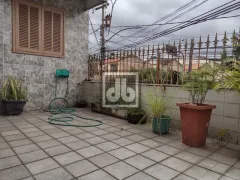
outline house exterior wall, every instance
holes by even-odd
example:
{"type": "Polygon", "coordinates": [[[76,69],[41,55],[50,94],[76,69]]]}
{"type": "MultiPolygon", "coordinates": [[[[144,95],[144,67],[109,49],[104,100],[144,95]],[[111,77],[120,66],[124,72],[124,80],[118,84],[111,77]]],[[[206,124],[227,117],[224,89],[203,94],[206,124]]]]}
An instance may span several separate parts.
{"type": "MultiPolygon", "coordinates": [[[[25,107],[25,110],[37,110],[46,109],[50,101],[54,96],[55,82],[55,72],[57,68],[62,68],[70,70],[69,89],[69,94],[66,96],[70,104],[75,104],[78,94],[78,84],[87,78],[88,64],[87,65],[88,57],[88,12],[84,12],[85,5],[85,1],[73,0],[69,0],[65,1],[61,0],[34,0],[34,1],[48,6],[65,9],[65,54],[65,58],[59,58],[22,54],[12,53],[12,0],[0,0],[0,73],[1,85],[6,78],[10,75],[14,76],[21,80],[27,87],[28,91],[28,101],[25,107]]],[[[58,94],[60,97],[65,95],[67,85],[65,80],[60,80],[60,82],[58,94]]]]}
{"type": "MultiPolygon", "coordinates": [[[[207,93],[205,104],[209,104],[216,105],[217,108],[213,110],[209,127],[208,132],[209,137],[217,138],[217,134],[224,129],[230,129],[230,135],[232,139],[228,139],[227,141],[237,144],[240,144],[240,94],[235,91],[222,91],[219,93],[212,91],[207,93]]],[[[171,105],[166,114],[172,116],[174,125],[180,129],[181,129],[180,113],[179,109],[176,105],[177,102],[189,102],[189,92],[185,91],[180,87],[174,86],[170,86],[165,88],[165,94],[168,98],[171,104],[171,105]]],[[[83,82],[83,92],[85,100],[89,102],[89,97],[100,97],[101,95],[100,89],[101,83],[97,82],[83,82]]],[[[154,88],[159,88],[152,85],[141,85],[140,90],[141,94],[148,92],[148,90],[154,90],[154,88]]],[[[141,99],[142,106],[147,105],[143,97],[141,99]]],[[[155,92],[151,91],[149,92],[155,92]]]]}

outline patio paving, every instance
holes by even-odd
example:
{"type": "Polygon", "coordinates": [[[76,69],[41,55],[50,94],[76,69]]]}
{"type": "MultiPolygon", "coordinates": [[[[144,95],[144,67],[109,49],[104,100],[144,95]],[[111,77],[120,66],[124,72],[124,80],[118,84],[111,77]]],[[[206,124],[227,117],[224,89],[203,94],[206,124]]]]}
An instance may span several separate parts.
{"type": "MultiPolygon", "coordinates": [[[[77,114],[83,116],[98,119],[103,121],[104,125],[97,127],[85,128],[81,128],[62,126],[55,126],[48,123],[48,118],[50,114],[46,112],[26,112],[19,116],[7,117],[0,116],[0,180],[102,180],[114,180],[118,179],[135,180],[168,180],[172,179],[177,180],[240,180],[240,146],[229,143],[223,146],[217,146],[212,144],[212,140],[209,138],[205,147],[199,148],[190,147],[181,143],[181,133],[177,131],[164,136],[160,136],[153,133],[149,125],[133,125],[123,120],[101,114],[93,113],[88,109],[78,109],[77,114]]],[[[88,124],[87,120],[75,119],[82,124],[88,124]]]]}

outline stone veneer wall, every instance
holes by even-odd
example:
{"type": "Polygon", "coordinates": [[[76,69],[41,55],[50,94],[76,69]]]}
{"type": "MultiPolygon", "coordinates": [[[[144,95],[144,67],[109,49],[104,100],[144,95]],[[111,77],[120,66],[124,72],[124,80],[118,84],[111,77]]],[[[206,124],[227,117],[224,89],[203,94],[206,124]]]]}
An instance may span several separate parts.
{"type": "MultiPolygon", "coordinates": [[[[216,137],[217,133],[222,129],[230,129],[230,135],[232,139],[229,139],[229,142],[240,144],[240,93],[233,91],[223,91],[219,93],[213,92],[215,91],[211,91],[207,93],[205,104],[212,104],[218,107],[213,111],[209,127],[208,135],[211,137],[216,137]]],[[[176,105],[177,102],[189,102],[189,95],[187,91],[184,91],[181,87],[169,86],[165,88],[165,93],[169,98],[171,102],[171,107],[166,114],[167,114],[173,117],[173,123],[181,130],[180,114],[179,109],[176,105]]],[[[91,98],[88,97],[100,97],[101,95],[100,89],[101,83],[97,82],[89,82],[85,81],[83,84],[83,94],[86,101],[89,101],[91,98]]],[[[142,93],[146,92],[150,89],[153,90],[154,86],[150,85],[140,85],[140,92],[142,93]]],[[[146,104],[142,98],[142,105],[146,104]]]]}
{"type": "MultiPolygon", "coordinates": [[[[87,77],[87,73],[88,66],[87,62],[88,58],[88,25],[87,25],[89,16],[87,12],[84,11],[84,1],[78,0],[34,0],[37,2],[53,7],[62,8],[66,10],[65,15],[65,58],[58,58],[20,54],[12,53],[12,0],[0,0],[0,72],[1,86],[8,74],[12,75],[22,80],[27,85],[28,91],[28,102],[24,110],[39,110],[47,108],[49,102],[53,95],[54,85],[55,81],[54,76],[56,68],[65,68],[71,70],[71,76],[69,80],[69,93],[67,98],[70,104],[75,104],[78,94],[78,83],[82,82],[87,77]]],[[[60,91],[58,95],[62,96],[66,89],[66,81],[60,84],[62,93],[60,91]]]]}

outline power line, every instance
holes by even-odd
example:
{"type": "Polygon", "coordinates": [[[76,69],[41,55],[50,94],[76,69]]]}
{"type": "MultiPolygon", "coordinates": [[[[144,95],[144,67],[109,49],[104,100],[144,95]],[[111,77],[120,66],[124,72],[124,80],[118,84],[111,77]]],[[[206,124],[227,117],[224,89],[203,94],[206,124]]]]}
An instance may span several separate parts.
{"type": "MultiPolygon", "coordinates": [[[[190,22],[186,23],[183,25],[177,25],[173,27],[163,31],[159,33],[158,34],[144,40],[139,41],[134,44],[142,44],[151,40],[156,39],[163,36],[171,33],[174,32],[178,31],[189,26],[204,22],[210,19],[215,19],[219,16],[223,15],[236,10],[240,8],[240,2],[233,4],[230,5],[221,9],[220,8],[227,5],[235,0],[232,1],[227,3],[226,3],[218,7],[211,10],[200,15],[190,19],[189,21],[196,21],[194,22],[190,22]],[[215,11],[217,12],[214,12],[215,11]],[[206,14],[208,15],[205,15],[206,14]]],[[[135,46],[130,44],[130,45],[127,46],[135,46]]]]}
{"type": "Polygon", "coordinates": [[[91,21],[91,18],[89,18],[90,23],[95,37],[97,43],[100,48],[100,45],[97,38],[96,34],[91,21]]]}

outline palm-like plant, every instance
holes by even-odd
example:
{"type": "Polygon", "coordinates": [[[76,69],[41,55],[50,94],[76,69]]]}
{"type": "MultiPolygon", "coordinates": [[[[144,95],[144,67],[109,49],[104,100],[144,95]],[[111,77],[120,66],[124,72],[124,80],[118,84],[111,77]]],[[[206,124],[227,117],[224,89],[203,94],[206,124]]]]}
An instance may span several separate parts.
{"type": "Polygon", "coordinates": [[[2,89],[1,95],[3,100],[26,100],[26,97],[27,93],[26,89],[21,83],[21,82],[11,76],[8,76],[8,78],[4,83],[2,89]]]}
{"type": "Polygon", "coordinates": [[[220,82],[215,85],[214,89],[218,91],[221,89],[230,89],[235,90],[239,92],[240,92],[240,64],[239,62],[235,62],[235,64],[233,68],[225,68],[225,69],[222,74],[222,78],[220,82]]]}

